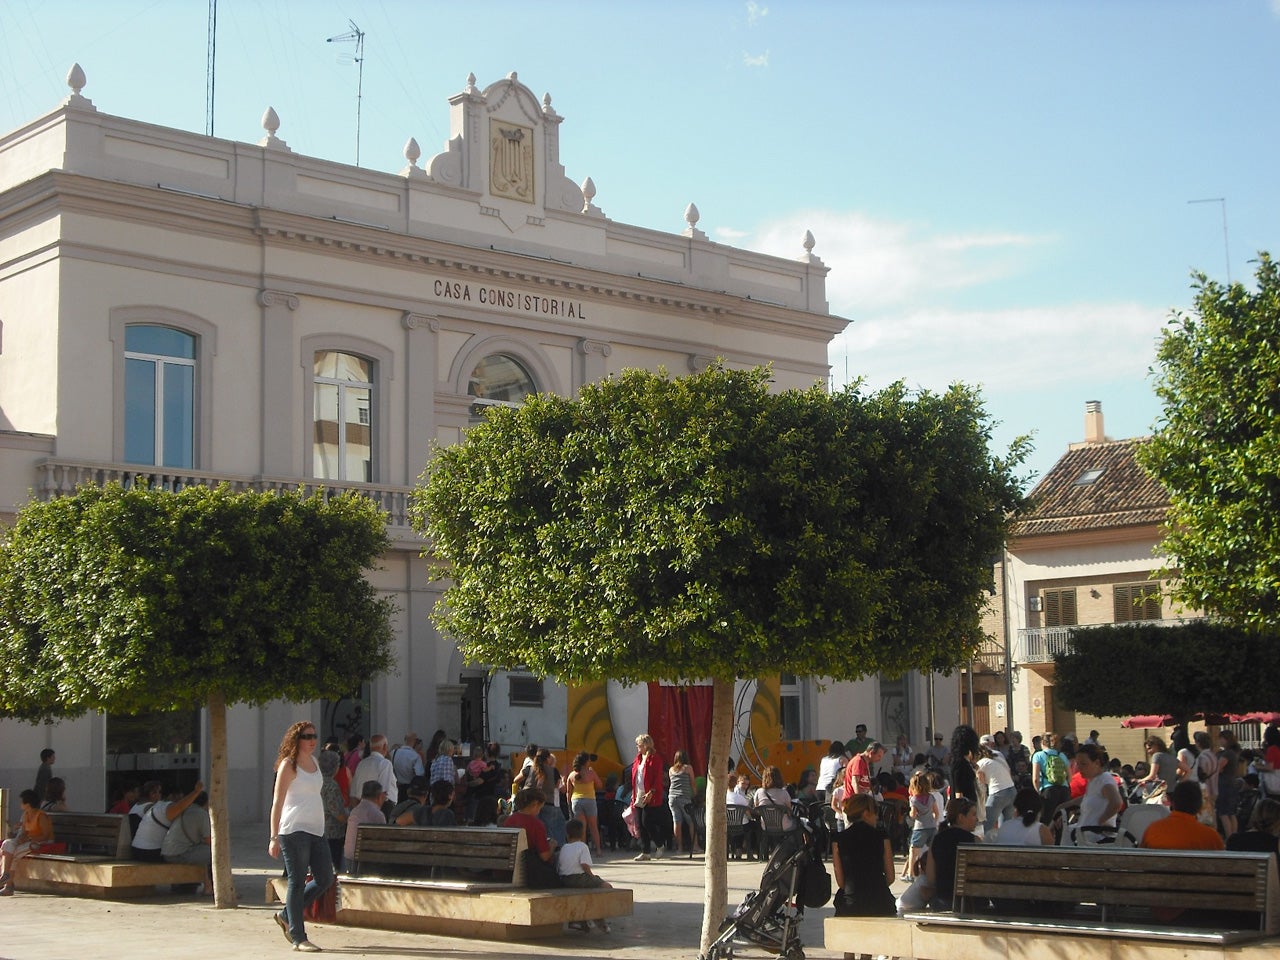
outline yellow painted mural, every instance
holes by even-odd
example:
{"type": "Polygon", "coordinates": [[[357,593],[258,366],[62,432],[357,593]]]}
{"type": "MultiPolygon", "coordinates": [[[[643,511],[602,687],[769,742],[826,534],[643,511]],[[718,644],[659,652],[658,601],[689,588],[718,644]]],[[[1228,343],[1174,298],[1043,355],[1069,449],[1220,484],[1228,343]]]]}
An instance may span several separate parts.
{"type": "MultiPolygon", "coordinates": [[[[746,717],[740,717],[734,740],[737,772],[746,774],[757,784],[763,770],[772,765],[778,765],[787,783],[796,783],[804,770],[812,766],[815,770],[831,741],[782,740],[780,681],[778,677],[770,677],[757,682],[746,717]]],[[[567,770],[573,757],[580,749],[599,757],[593,765],[602,778],[622,770],[622,756],[610,708],[610,688],[605,681],[568,685],[566,745],[560,769],[567,770]]],[[[624,733],[629,738],[635,734],[629,730],[624,733]]]]}

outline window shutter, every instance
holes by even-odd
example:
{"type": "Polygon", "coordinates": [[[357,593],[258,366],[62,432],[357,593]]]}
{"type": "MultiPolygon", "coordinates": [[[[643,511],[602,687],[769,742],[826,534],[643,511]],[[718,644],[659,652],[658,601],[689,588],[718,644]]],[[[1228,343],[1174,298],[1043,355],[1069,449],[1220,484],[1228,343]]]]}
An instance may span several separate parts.
{"type": "Polygon", "coordinates": [[[1047,590],[1044,594],[1045,618],[1045,626],[1050,627],[1077,625],[1076,592],[1074,588],[1056,590],[1047,590]]]}

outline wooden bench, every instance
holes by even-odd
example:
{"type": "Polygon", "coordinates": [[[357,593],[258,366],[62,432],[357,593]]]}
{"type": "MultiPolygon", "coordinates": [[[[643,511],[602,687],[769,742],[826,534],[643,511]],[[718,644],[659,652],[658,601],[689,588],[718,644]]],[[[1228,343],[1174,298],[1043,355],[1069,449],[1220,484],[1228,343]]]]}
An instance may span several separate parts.
{"type": "Polygon", "coordinates": [[[205,880],[205,867],[197,864],[150,863],[130,859],[131,834],[127,815],[71,812],[49,813],[53,825],[55,843],[66,844],[66,852],[34,854],[18,861],[13,870],[15,889],[26,891],[112,899],[153,895],[159,885],[198,884],[205,880]]]}
{"type": "MultiPolygon", "coordinates": [[[[346,925],[501,940],[529,939],[559,935],[563,924],[630,915],[634,911],[632,890],[562,888],[537,891],[524,887],[523,862],[525,835],[521,829],[412,827],[361,825],[357,831],[355,869],[338,877],[336,922],[346,925]]],[[[286,883],[275,877],[268,884],[268,901],[284,898],[286,883]]]]}
{"type": "Polygon", "coordinates": [[[1009,958],[1027,956],[1069,956],[1215,958],[1275,957],[1279,942],[1262,940],[1280,934],[1280,895],[1275,858],[1269,854],[1100,848],[1016,847],[977,844],[958,850],[955,911],[908,913],[901,918],[828,918],[825,922],[825,947],[852,956],[869,953],[934,960],[958,957],[1009,958]],[[1161,919],[1152,909],[1194,911],[1175,918],[1161,919]]]}

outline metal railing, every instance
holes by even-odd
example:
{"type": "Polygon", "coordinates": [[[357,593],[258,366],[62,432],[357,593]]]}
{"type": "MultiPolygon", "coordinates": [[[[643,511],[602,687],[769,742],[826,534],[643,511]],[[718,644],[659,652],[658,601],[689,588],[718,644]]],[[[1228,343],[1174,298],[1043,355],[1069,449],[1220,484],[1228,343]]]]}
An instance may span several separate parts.
{"type": "MultiPolygon", "coordinates": [[[[1018,663],[1053,663],[1056,654],[1073,652],[1073,637],[1076,630],[1097,626],[1113,625],[1100,623],[1038,628],[1019,628],[1013,659],[1018,663]]],[[[1140,621],[1145,626],[1174,627],[1200,618],[1169,618],[1167,619],[1140,621]]]]}
{"type": "Polygon", "coordinates": [[[296,478],[248,476],[158,467],[48,458],[37,463],[36,495],[42,499],[71,494],[81,484],[102,485],[115,481],[126,487],[142,481],[155,488],[175,491],[192,486],[214,487],[225,483],[234,491],[277,492],[301,488],[308,494],[318,489],[328,496],[354,491],[375,501],[386,514],[389,527],[409,529],[408,506],[412,487],[408,486],[296,478]]]}

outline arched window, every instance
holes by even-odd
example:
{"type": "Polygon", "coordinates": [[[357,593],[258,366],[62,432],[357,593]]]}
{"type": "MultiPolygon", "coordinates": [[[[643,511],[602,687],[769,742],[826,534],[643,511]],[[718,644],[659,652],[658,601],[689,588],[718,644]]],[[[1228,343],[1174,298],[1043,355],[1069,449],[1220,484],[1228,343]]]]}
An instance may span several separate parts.
{"type": "Polygon", "coordinates": [[[496,353],[484,357],[474,368],[468,380],[468,394],[476,399],[472,405],[471,420],[476,423],[484,414],[484,407],[495,405],[516,406],[527,396],[537,392],[536,384],[527,369],[517,360],[506,354],[496,353]]]}
{"type": "Polygon", "coordinates": [[[130,463],[193,469],[195,465],[196,435],[196,393],[197,337],[177,329],[154,324],[137,323],[125,326],[124,373],[124,461],[130,463]]]}
{"type": "Polygon", "coordinates": [[[314,355],[314,406],[313,475],[325,479],[372,482],[374,456],[373,361],[360,356],[336,351],[317,351],[314,355]]]}

